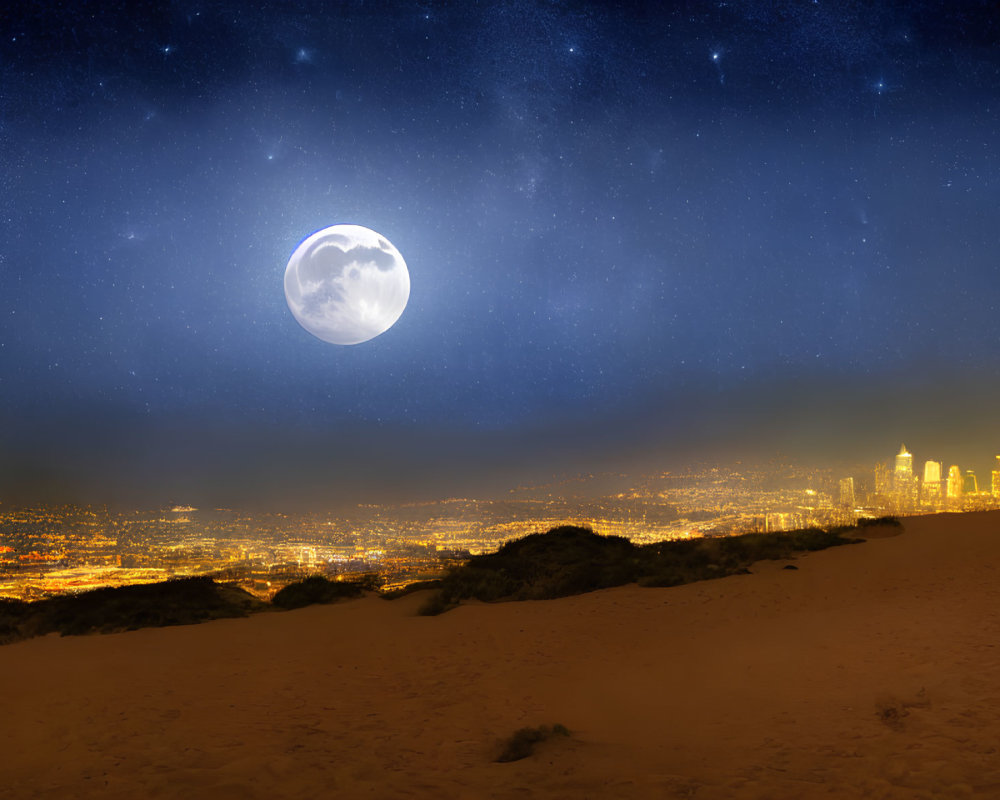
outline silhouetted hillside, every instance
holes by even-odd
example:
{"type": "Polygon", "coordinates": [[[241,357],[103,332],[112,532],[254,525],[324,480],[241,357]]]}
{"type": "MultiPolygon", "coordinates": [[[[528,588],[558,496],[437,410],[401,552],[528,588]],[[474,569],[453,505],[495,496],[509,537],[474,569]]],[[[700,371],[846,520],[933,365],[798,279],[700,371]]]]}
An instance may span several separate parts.
{"type": "MultiPolygon", "coordinates": [[[[508,542],[496,552],[472,557],[465,565],[450,570],[440,581],[426,582],[410,588],[437,587],[420,613],[437,614],[470,597],[483,601],[542,599],[566,596],[629,583],[665,587],[744,572],[755,561],[790,557],[795,553],[862,541],[844,536],[858,528],[820,529],[664,542],[639,546],[622,537],[598,535],[588,528],[564,526],[508,542]]],[[[276,608],[285,610],[357,596],[377,588],[377,576],[367,575],[336,582],[317,575],[285,587],[273,597],[273,604],[262,601],[242,590],[202,576],[127,587],[100,589],[76,595],[61,596],[30,603],[0,599],[0,645],[58,631],[62,635],[116,632],[140,628],[190,624],[216,619],[238,617],[276,608]]],[[[859,526],[900,524],[893,518],[859,522],[859,526]]]]}
{"type": "Polygon", "coordinates": [[[220,618],[240,617],[269,608],[268,604],[235,587],[218,584],[206,577],[195,577],[150,584],[100,589],[80,594],[50,598],[30,603],[9,600],[0,602],[0,644],[57,632],[64,635],[117,632],[139,628],[189,624],[220,618]]]}
{"type": "Polygon", "coordinates": [[[315,604],[323,604],[361,596],[364,591],[374,591],[378,585],[377,576],[366,574],[358,578],[347,580],[330,580],[320,575],[311,576],[303,580],[287,585],[277,592],[272,599],[273,605],[283,609],[289,610],[315,604]]]}
{"type": "Polygon", "coordinates": [[[843,536],[855,528],[824,531],[819,529],[663,542],[639,546],[622,537],[597,535],[589,528],[562,526],[543,534],[534,534],[506,543],[495,553],[474,556],[465,565],[452,569],[441,581],[441,588],[421,610],[426,614],[440,613],[463,599],[473,598],[483,601],[545,599],[571,595],[634,582],[647,586],[671,586],[744,572],[750,564],[760,560],[786,558],[797,552],[809,551],[861,541],[843,536]]]}

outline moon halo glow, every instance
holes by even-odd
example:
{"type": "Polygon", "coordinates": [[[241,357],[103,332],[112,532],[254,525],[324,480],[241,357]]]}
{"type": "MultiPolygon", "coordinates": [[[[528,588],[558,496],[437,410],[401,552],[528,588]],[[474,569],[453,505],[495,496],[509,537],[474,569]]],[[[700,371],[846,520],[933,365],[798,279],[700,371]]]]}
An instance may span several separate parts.
{"type": "Polygon", "coordinates": [[[291,256],[285,269],[284,288],[287,304],[297,322],[307,331],[321,340],[338,345],[360,344],[384,333],[399,319],[408,301],[410,286],[408,269],[400,253],[387,239],[376,232],[360,225],[338,224],[315,232],[300,243],[291,256]]]}

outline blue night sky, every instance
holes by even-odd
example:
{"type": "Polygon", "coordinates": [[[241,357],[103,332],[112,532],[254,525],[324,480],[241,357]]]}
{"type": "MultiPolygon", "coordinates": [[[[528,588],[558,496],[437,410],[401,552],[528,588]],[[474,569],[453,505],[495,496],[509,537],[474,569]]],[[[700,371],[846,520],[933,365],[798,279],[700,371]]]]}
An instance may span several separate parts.
{"type": "Polygon", "coordinates": [[[594,2],[126,2],[16,3],[0,19],[0,503],[34,501],[257,504],[289,508],[496,491],[557,472],[672,467],[692,458],[789,456],[815,461],[892,457],[903,440],[916,456],[986,466],[1000,446],[997,397],[1000,380],[1000,12],[994,2],[764,1],[605,4],[594,2]],[[365,344],[326,344],[299,327],[286,305],[281,282],[290,253],[311,232],[342,221],[364,225],[385,235],[405,257],[413,283],[408,306],[395,327],[365,344]]]}

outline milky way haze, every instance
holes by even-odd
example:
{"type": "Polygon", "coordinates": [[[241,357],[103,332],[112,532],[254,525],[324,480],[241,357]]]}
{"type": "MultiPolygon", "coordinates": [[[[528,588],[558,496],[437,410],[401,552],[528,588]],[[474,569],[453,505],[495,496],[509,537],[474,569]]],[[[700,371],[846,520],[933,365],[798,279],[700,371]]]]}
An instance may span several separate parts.
{"type": "Polygon", "coordinates": [[[1000,446],[995,409],[999,362],[1000,14],[993,2],[473,3],[356,2],[173,2],[161,9],[124,2],[28,3],[0,14],[0,501],[47,499],[333,505],[365,499],[453,494],[560,470],[660,464],[709,452],[767,456],[777,450],[817,460],[891,454],[903,439],[913,450],[987,462],[1000,446]],[[291,252],[310,232],[345,221],[376,229],[401,251],[413,282],[407,312],[383,336],[348,348],[320,342],[297,325],[284,301],[283,272],[291,252]]]}

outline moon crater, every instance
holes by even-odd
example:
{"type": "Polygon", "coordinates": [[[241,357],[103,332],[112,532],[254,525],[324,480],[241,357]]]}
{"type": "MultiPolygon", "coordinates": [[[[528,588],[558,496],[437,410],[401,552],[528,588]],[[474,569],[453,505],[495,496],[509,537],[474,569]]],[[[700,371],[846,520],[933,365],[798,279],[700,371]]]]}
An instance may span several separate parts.
{"type": "Polygon", "coordinates": [[[285,271],[284,286],[287,304],[298,323],[311,334],[324,341],[341,345],[358,344],[369,340],[388,330],[400,317],[408,301],[410,286],[409,274],[404,260],[398,251],[385,237],[363,226],[342,224],[319,230],[304,240],[291,255],[285,271]]]}

